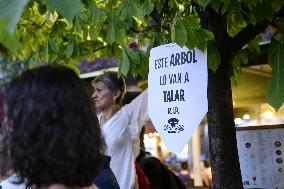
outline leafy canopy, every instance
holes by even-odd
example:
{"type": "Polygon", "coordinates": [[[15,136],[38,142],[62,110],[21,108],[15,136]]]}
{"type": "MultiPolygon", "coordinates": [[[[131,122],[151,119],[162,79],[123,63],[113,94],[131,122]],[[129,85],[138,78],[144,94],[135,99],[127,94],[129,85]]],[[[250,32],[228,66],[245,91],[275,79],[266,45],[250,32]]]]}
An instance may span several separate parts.
{"type": "MultiPolygon", "coordinates": [[[[28,68],[43,64],[64,64],[76,70],[75,65],[85,58],[92,59],[99,56],[117,57],[120,61],[120,73],[125,75],[129,72],[135,75],[146,76],[148,69],[148,58],[150,49],[159,45],[171,42],[175,42],[181,46],[186,46],[190,48],[197,48],[203,51],[207,49],[209,68],[215,71],[218,67],[223,57],[221,43],[223,37],[233,41],[242,41],[237,45],[229,44],[224,48],[233,48],[230,61],[235,70],[248,61],[250,54],[242,49],[246,44],[250,52],[259,53],[259,43],[262,39],[261,35],[266,27],[260,30],[258,26],[263,24],[270,25],[279,37],[275,38],[282,48],[275,48],[270,51],[282,57],[284,25],[283,18],[283,8],[284,2],[280,0],[193,0],[186,1],[168,0],[85,0],[0,0],[0,57],[7,62],[24,62],[24,66],[28,68]],[[208,10],[214,11],[218,21],[211,22],[216,18],[205,15],[208,10]],[[245,36],[245,31],[250,28],[255,28],[255,34],[245,36]],[[141,48],[135,48],[128,46],[134,42],[141,48]],[[211,25],[220,26],[219,30],[215,30],[211,25]]],[[[272,83],[278,82],[279,76],[284,74],[280,66],[273,66],[273,72],[272,83]]],[[[273,92],[269,98],[273,99],[277,98],[279,103],[284,101],[284,96],[273,92]]],[[[283,86],[271,84],[272,91],[283,91],[283,86]]],[[[275,58],[271,58],[272,65],[283,64],[275,58]]]]}

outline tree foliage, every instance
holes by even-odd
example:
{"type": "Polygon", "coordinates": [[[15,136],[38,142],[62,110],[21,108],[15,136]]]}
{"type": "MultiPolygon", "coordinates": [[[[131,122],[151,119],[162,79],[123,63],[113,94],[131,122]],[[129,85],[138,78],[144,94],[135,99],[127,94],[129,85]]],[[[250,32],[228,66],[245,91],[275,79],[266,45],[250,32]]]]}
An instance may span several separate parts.
{"type": "MultiPolygon", "coordinates": [[[[232,37],[236,36],[241,30],[251,24],[255,25],[264,21],[270,21],[274,27],[282,31],[279,18],[274,15],[282,9],[283,2],[279,0],[266,0],[262,1],[256,0],[251,1],[211,0],[200,0],[184,2],[175,0],[140,0],[132,1],[128,0],[122,1],[114,0],[110,1],[106,1],[84,0],[86,1],[75,0],[71,3],[67,0],[48,0],[18,1],[0,0],[0,20],[1,32],[0,39],[2,46],[2,55],[13,60],[24,60],[31,56],[29,63],[34,65],[34,62],[53,63],[76,63],[84,57],[90,57],[99,56],[106,53],[110,56],[120,57],[125,50],[121,46],[126,45],[133,41],[137,41],[142,46],[148,43],[155,39],[156,34],[161,34],[161,37],[165,39],[160,42],[167,42],[174,41],[181,46],[185,45],[192,49],[196,47],[202,50],[206,49],[208,41],[214,40],[214,36],[212,32],[202,28],[200,21],[202,18],[202,13],[208,6],[214,9],[226,19],[227,30],[228,34],[232,37]]],[[[215,61],[210,67],[216,65],[218,58],[215,61]]]]}
{"type": "MultiPolygon", "coordinates": [[[[71,2],[67,0],[29,0],[20,1],[0,0],[0,42],[1,56],[7,60],[19,61],[28,60],[27,67],[32,67],[38,64],[64,64],[69,65],[78,63],[84,58],[92,58],[103,55],[117,58],[121,60],[120,68],[121,74],[126,75],[129,71],[134,74],[145,75],[147,71],[147,60],[150,48],[169,42],[175,42],[181,46],[203,50],[208,49],[208,61],[210,69],[215,70],[221,61],[215,43],[217,33],[203,26],[204,12],[210,8],[215,10],[217,14],[221,16],[225,24],[226,34],[232,39],[238,40],[247,28],[256,28],[262,24],[271,25],[275,31],[281,35],[284,31],[283,18],[283,0],[242,0],[238,1],[228,0],[193,0],[189,1],[167,0],[112,0],[108,1],[98,0],[75,0],[71,2]],[[146,53],[138,49],[132,49],[127,46],[135,40],[140,47],[148,47],[146,53]]],[[[241,48],[252,40],[257,47],[261,38],[247,36],[246,42],[235,45],[234,54],[240,57],[241,48]]],[[[255,30],[256,33],[261,35],[266,27],[259,31],[255,30]]],[[[277,39],[283,46],[283,36],[277,39]]],[[[236,70],[240,64],[232,63],[236,70]]],[[[246,60],[248,55],[243,54],[242,60],[246,60]]],[[[280,94],[273,97],[280,98],[280,94]]]]}
{"type": "MultiPolygon", "coordinates": [[[[120,58],[124,57],[121,62],[126,61],[122,65],[121,72],[126,74],[132,65],[141,65],[130,70],[137,73],[140,68],[147,65],[134,58],[135,62],[130,61],[130,66],[126,66],[128,61],[123,55],[126,52],[128,44],[133,41],[137,41],[139,45],[143,46],[149,43],[156,46],[166,42],[174,41],[181,46],[185,45],[190,48],[198,48],[205,51],[208,42],[214,40],[214,35],[211,31],[204,29],[201,25],[202,13],[206,8],[210,7],[216,10],[218,14],[223,15],[226,20],[227,30],[230,37],[234,37],[243,29],[251,24],[255,25],[264,21],[270,21],[273,26],[278,29],[280,21],[275,15],[281,10],[283,2],[278,0],[264,0],[242,1],[220,0],[199,0],[186,2],[174,0],[140,0],[132,1],[128,0],[120,1],[116,0],[106,1],[84,0],[86,1],[75,0],[71,3],[67,0],[46,0],[18,1],[0,0],[0,24],[1,28],[0,41],[2,45],[2,56],[11,60],[24,60],[30,57],[29,63],[33,66],[36,62],[49,63],[77,64],[84,57],[92,58],[103,54],[120,58]],[[159,33],[162,40],[155,40],[159,33]]],[[[219,64],[218,56],[210,56],[209,66],[213,69],[219,64]]],[[[149,44],[148,49],[154,46],[149,44]]],[[[214,48],[214,45],[209,45],[210,48],[214,48]]],[[[214,54],[219,53],[213,50],[214,54]]]]}
{"type": "Polygon", "coordinates": [[[197,48],[203,51],[208,50],[208,65],[210,69],[217,72],[220,66],[229,67],[230,74],[235,76],[233,81],[237,82],[238,71],[243,64],[247,64],[249,55],[260,52],[259,45],[268,27],[272,28],[273,34],[269,58],[269,62],[273,69],[269,87],[268,99],[272,106],[278,109],[284,101],[283,93],[284,89],[283,81],[284,9],[284,0],[191,0],[187,1],[175,0],[50,0],[0,0],[0,55],[2,78],[12,74],[5,74],[10,66],[20,64],[24,66],[15,66],[15,68],[29,68],[43,64],[64,64],[78,71],[75,65],[79,63],[83,58],[93,59],[95,57],[105,56],[114,57],[120,60],[119,72],[126,76],[129,71],[135,75],[145,76],[148,71],[148,60],[150,49],[165,43],[175,42],[181,46],[186,46],[190,48],[197,48]]]}

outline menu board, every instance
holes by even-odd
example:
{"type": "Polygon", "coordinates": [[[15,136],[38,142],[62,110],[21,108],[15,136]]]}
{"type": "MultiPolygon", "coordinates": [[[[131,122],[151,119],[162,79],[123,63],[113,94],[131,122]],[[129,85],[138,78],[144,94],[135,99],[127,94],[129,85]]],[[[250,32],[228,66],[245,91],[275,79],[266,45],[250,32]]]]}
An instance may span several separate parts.
{"type": "Polygon", "coordinates": [[[268,126],[259,126],[241,127],[237,127],[237,131],[236,133],[238,150],[241,172],[242,177],[243,187],[247,189],[251,188],[272,189],[284,189],[284,125],[270,125],[268,126]]]}

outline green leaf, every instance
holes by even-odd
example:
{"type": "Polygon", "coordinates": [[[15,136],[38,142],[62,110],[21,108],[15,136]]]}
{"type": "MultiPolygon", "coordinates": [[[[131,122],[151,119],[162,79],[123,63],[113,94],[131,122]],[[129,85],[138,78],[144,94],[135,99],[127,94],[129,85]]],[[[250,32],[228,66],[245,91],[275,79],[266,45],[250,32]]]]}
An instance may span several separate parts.
{"type": "Polygon", "coordinates": [[[116,32],[116,37],[115,41],[119,44],[123,44],[124,42],[125,37],[126,39],[126,31],[123,29],[117,29],[116,32]]]}
{"type": "Polygon", "coordinates": [[[68,43],[66,51],[66,57],[67,59],[71,57],[73,53],[74,49],[74,40],[72,40],[68,43]]]}
{"type": "Polygon", "coordinates": [[[149,15],[152,11],[154,7],[154,5],[151,0],[136,1],[126,0],[124,2],[123,0],[118,9],[118,12],[122,15],[122,19],[125,21],[130,20],[133,18],[131,17],[135,17],[143,19],[146,16],[144,15],[149,15]]]}
{"type": "Polygon", "coordinates": [[[277,112],[282,105],[284,101],[284,84],[283,86],[284,80],[284,50],[283,46],[277,46],[279,47],[273,46],[276,47],[274,53],[273,51],[273,55],[268,55],[270,56],[274,56],[270,58],[272,62],[272,71],[268,86],[267,96],[268,102],[277,112]]]}
{"type": "Polygon", "coordinates": [[[147,46],[146,56],[149,57],[150,56],[150,52],[153,47],[154,47],[156,35],[155,33],[149,43],[148,48],[147,46]]]}
{"type": "Polygon", "coordinates": [[[123,47],[122,49],[122,55],[120,61],[119,68],[119,72],[126,77],[128,73],[130,66],[130,64],[128,56],[125,49],[123,47]]]}
{"type": "Polygon", "coordinates": [[[45,45],[43,57],[44,62],[49,63],[49,42],[47,41],[45,45]]]}
{"type": "Polygon", "coordinates": [[[83,30],[82,29],[79,18],[76,17],[74,21],[74,32],[78,34],[81,34],[83,30]]]}
{"type": "Polygon", "coordinates": [[[179,11],[179,5],[178,0],[167,0],[169,1],[165,1],[164,3],[168,3],[168,8],[169,6],[170,10],[169,12],[173,12],[174,13],[179,11]]]}
{"type": "Polygon", "coordinates": [[[277,18],[275,21],[277,27],[280,33],[282,33],[282,37],[284,33],[284,18],[277,18]]]}
{"type": "Polygon", "coordinates": [[[219,0],[211,0],[210,4],[209,2],[210,7],[211,7],[217,12],[219,12],[219,9],[222,4],[223,3],[219,0]]]}
{"type": "Polygon", "coordinates": [[[73,59],[80,57],[81,53],[79,48],[78,45],[77,41],[75,39],[74,41],[73,52],[71,58],[75,58],[73,59]]]}
{"type": "Polygon", "coordinates": [[[80,70],[75,64],[71,63],[67,64],[64,65],[70,68],[79,76],[80,74],[80,70]]]}
{"type": "Polygon", "coordinates": [[[2,44],[8,49],[12,52],[16,52],[19,49],[20,45],[18,41],[15,36],[16,35],[12,35],[9,31],[8,33],[7,27],[7,23],[6,25],[5,21],[0,20],[0,44],[2,44]]]}
{"type": "Polygon", "coordinates": [[[226,12],[237,12],[241,10],[241,3],[240,1],[232,0],[221,0],[224,4],[225,5],[224,10],[225,8],[226,12]]]}
{"type": "Polygon", "coordinates": [[[240,79],[241,69],[237,67],[233,67],[233,73],[230,74],[232,74],[230,80],[232,85],[236,87],[237,86],[240,84],[240,79]]]}
{"type": "Polygon", "coordinates": [[[272,7],[275,12],[278,12],[280,10],[283,5],[284,7],[284,1],[275,0],[271,0],[273,1],[270,1],[272,7]]]}
{"type": "Polygon", "coordinates": [[[153,48],[154,47],[156,47],[166,43],[166,39],[164,35],[160,33],[156,33],[154,44],[153,48]]]}
{"type": "Polygon", "coordinates": [[[38,9],[39,13],[43,15],[44,14],[46,13],[47,9],[45,5],[39,5],[38,9]]]}
{"type": "Polygon", "coordinates": [[[219,65],[221,60],[219,52],[214,42],[214,41],[210,40],[212,41],[208,41],[207,50],[208,56],[207,58],[209,70],[210,69],[214,71],[216,71],[219,65]]]}
{"type": "Polygon", "coordinates": [[[59,19],[58,18],[54,24],[53,23],[52,29],[49,35],[52,37],[55,36],[61,35],[65,32],[67,31],[67,23],[64,21],[59,19]]]}
{"type": "Polygon", "coordinates": [[[83,5],[80,0],[71,0],[73,1],[67,0],[46,0],[46,4],[48,9],[52,12],[52,11],[56,11],[61,15],[69,20],[72,20],[77,14],[83,6],[83,5]]]}
{"type": "Polygon", "coordinates": [[[187,44],[186,44],[188,48],[193,49],[196,47],[197,48],[203,51],[205,50],[207,45],[207,41],[214,39],[214,37],[213,33],[207,30],[203,29],[195,30],[187,29],[187,33],[188,35],[187,40],[187,44]]]}
{"type": "Polygon", "coordinates": [[[148,59],[146,55],[143,51],[139,51],[140,61],[140,67],[137,72],[138,72],[138,74],[142,77],[143,77],[147,76],[148,72],[148,69],[149,63],[148,59]]]}
{"type": "Polygon", "coordinates": [[[271,20],[273,18],[274,14],[274,12],[271,4],[270,1],[266,0],[262,0],[264,1],[258,1],[258,2],[254,8],[252,10],[249,16],[250,20],[255,24],[255,23],[263,21],[265,19],[271,20]]]}
{"type": "Polygon", "coordinates": [[[187,29],[196,30],[201,28],[200,22],[200,18],[196,15],[193,15],[189,16],[185,16],[183,19],[184,25],[187,29]]]}
{"type": "Polygon", "coordinates": [[[207,42],[208,40],[212,40],[213,38],[210,34],[212,33],[207,33],[207,30],[200,29],[202,30],[198,30],[197,35],[198,39],[197,44],[197,48],[201,50],[202,51],[204,51],[207,47],[207,42]]]}
{"type": "Polygon", "coordinates": [[[273,64],[278,60],[276,59],[275,61],[275,59],[278,55],[279,51],[278,53],[280,47],[278,43],[276,42],[278,41],[272,40],[269,48],[268,59],[268,63],[272,68],[273,66],[273,64]]]}
{"type": "Polygon", "coordinates": [[[144,1],[133,1],[131,2],[135,3],[136,9],[137,7],[137,11],[136,15],[141,18],[144,18],[146,14],[147,15],[148,15],[153,11],[154,5],[151,1],[152,0],[146,0],[144,1]]]}
{"type": "Polygon", "coordinates": [[[159,33],[154,32],[153,34],[152,32],[152,37],[151,41],[150,41],[146,52],[146,56],[149,57],[150,55],[150,50],[153,48],[166,43],[166,39],[165,39],[164,35],[163,35],[159,33]]]}
{"type": "Polygon", "coordinates": [[[92,40],[96,40],[100,35],[100,30],[93,26],[91,26],[89,30],[89,35],[91,39],[92,40]]]}
{"type": "Polygon", "coordinates": [[[91,18],[91,13],[90,12],[86,12],[85,10],[80,12],[79,12],[78,16],[81,22],[85,24],[83,25],[89,24],[89,22],[91,18]]]}
{"type": "Polygon", "coordinates": [[[128,0],[124,0],[120,5],[119,9],[118,10],[122,16],[123,20],[127,20],[131,18],[138,12],[137,8],[135,7],[133,1],[128,0]]]}
{"type": "Polygon", "coordinates": [[[203,7],[204,8],[209,4],[211,0],[197,0],[197,3],[203,7]]]}
{"type": "Polygon", "coordinates": [[[232,13],[228,13],[226,19],[227,17],[227,28],[229,29],[227,29],[230,36],[233,37],[237,34],[244,28],[248,25],[247,24],[243,17],[243,15],[239,12],[230,12],[232,13]]]}
{"type": "Polygon", "coordinates": [[[139,51],[135,49],[132,49],[127,46],[124,46],[124,48],[130,61],[131,66],[133,64],[140,64],[140,60],[139,51]]]}
{"type": "Polygon", "coordinates": [[[233,57],[232,61],[233,73],[231,73],[232,75],[231,80],[232,84],[236,86],[239,85],[240,81],[240,74],[242,71],[242,65],[246,65],[248,61],[248,58],[245,51],[243,49],[241,50],[233,57]]]}
{"type": "Polygon", "coordinates": [[[197,38],[196,34],[197,35],[195,30],[189,29],[187,28],[188,39],[187,40],[186,46],[190,49],[195,49],[193,48],[197,47],[197,41],[196,43],[197,39],[197,38]]]}
{"type": "Polygon", "coordinates": [[[59,47],[57,43],[55,42],[53,42],[55,41],[50,39],[49,38],[48,43],[50,50],[56,53],[59,51],[59,47]]]}
{"type": "Polygon", "coordinates": [[[105,11],[96,7],[93,7],[92,10],[91,15],[91,19],[93,24],[96,25],[100,23],[103,23],[106,19],[107,17],[105,11]]]}
{"type": "Polygon", "coordinates": [[[245,65],[248,63],[248,58],[244,50],[242,50],[233,58],[236,62],[237,61],[238,68],[239,66],[240,68],[242,64],[245,65]]]}
{"type": "Polygon", "coordinates": [[[182,20],[178,17],[176,17],[173,22],[172,26],[171,27],[171,40],[176,42],[180,47],[182,47],[186,44],[187,40],[187,33],[186,29],[183,24],[182,20]]]}
{"type": "Polygon", "coordinates": [[[0,0],[0,20],[2,20],[6,21],[7,25],[7,31],[11,32],[9,33],[14,33],[16,26],[24,10],[26,5],[28,2],[28,0],[0,0]]]}
{"type": "Polygon", "coordinates": [[[183,22],[187,32],[187,39],[186,46],[191,49],[192,49],[196,47],[202,51],[206,49],[207,43],[208,40],[212,40],[214,37],[213,33],[207,30],[201,28],[200,21],[200,20],[197,15],[194,15],[186,17],[183,20],[183,22]]]}
{"type": "Polygon", "coordinates": [[[106,35],[106,41],[111,44],[116,40],[116,28],[115,24],[114,19],[109,23],[108,28],[106,32],[107,32],[106,35]]]}
{"type": "Polygon", "coordinates": [[[257,54],[261,53],[260,47],[259,44],[259,40],[258,39],[254,39],[250,41],[249,41],[248,45],[248,49],[253,53],[257,53],[257,54]]]}

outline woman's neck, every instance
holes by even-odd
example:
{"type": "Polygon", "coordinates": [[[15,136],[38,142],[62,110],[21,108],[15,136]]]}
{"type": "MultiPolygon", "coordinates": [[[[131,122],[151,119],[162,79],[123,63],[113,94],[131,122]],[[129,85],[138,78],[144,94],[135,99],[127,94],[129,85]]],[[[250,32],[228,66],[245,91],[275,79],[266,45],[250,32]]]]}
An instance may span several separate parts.
{"type": "Polygon", "coordinates": [[[101,124],[103,124],[109,120],[119,109],[119,108],[118,106],[114,106],[109,108],[101,112],[100,123],[101,124]]]}

